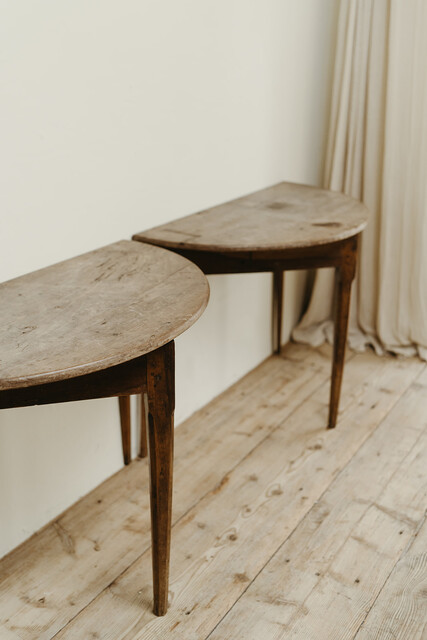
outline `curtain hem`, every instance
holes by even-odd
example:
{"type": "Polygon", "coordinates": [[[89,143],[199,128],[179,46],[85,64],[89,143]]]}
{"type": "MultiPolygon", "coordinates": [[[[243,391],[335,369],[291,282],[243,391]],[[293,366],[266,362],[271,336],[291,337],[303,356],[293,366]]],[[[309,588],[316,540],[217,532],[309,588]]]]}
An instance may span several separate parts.
{"type": "MultiPolygon", "coordinates": [[[[400,345],[383,344],[377,337],[367,334],[358,328],[348,330],[348,338],[347,342],[349,347],[356,352],[364,352],[368,348],[372,348],[378,356],[383,356],[387,354],[409,357],[416,356],[427,363],[427,347],[418,344],[400,345]]],[[[296,326],[292,332],[291,337],[292,341],[316,347],[320,346],[326,342],[333,345],[334,324],[331,319],[313,324],[308,327],[296,326]]]]}

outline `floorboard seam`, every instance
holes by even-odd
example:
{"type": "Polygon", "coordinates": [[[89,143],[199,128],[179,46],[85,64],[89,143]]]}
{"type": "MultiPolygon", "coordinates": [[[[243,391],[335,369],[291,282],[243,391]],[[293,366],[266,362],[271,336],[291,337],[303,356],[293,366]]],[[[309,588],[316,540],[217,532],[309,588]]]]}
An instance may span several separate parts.
{"type": "MultiPolygon", "coordinates": [[[[424,367],[409,384],[402,394],[396,401],[375,428],[361,444],[347,463],[332,480],[315,502],[319,502],[327,492],[333,483],[338,481],[341,475],[356,456],[360,450],[373,436],[394,408],[404,397],[410,390],[412,386],[422,374],[426,368],[424,367]]],[[[254,577],[230,608],[213,628],[206,637],[205,640],[209,640],[213,633],[226,617],[230,613],[252,584],[264,570],[269,563],[279,552],[284,545],[288,541],[305,518],[307,518],[314,507],[315,503],[309,509],[303,516],[263,566],[254,577]]],[[[413,543],[419,530],[424,522],[427,513],[421,523],[417,528],[412,539],[408,543],[396,562],[378,593],[373,603],[353,638],[354,639],[359,631],[370,611],[373,607],[379,595],[383,589],[391,574],[394,568],[413,543]]],[[[423,437],[421,432],[420,437],[423,437]]]]}
{"type": "Polygon", "coordinates": [[[420,521],[416,529],[413,534],[412,538],[410,539],[394,565],[389,573],[385,579],[374,600],[371,606],[367,612],[363,620],[357,629],[352,639],[355,640],[360,631],[365,623],[367,618],[374,607],[378,599],[382,593],[389,580],[391,575],[395,569],[397,565],[404,557],[407,554],[414,543],[419,532],[426,522],[427,518],[427,511],[425,511],[424,516],[420,521]]]}
{"type": "MultiPolygon", "coordinates": [[[[68,620],[66,624],[56,631],[54,635],[50,637],[50,640],[54,640],[56,636],[64,630],[70,623],[81,615],[101,594],[107,590],[125,573],[129,570],[132,565],[139,561],[141,557],[147,553],[152,548],[150,544],[135,558],[131,564],[122,571],[77,613],[73,617],[68,620]]],[[[249,451],[233,466],[225,473],[224,477],[231,473],[248,457],[268,438],[277,430],[282,427],[285,422],[303,405],[307,398],[304,398],[291,412],[268,433],[249,451]]],[[[178,518],[172,525],[172,530],[192,510],[204,499],[211,493],[215,491],[221,483],[221,481],[212,488],[207,491],[178,518]]],[[[325,378],[309,395],[316,393],[322,386],[329,383],[329,378],[325,378]]],[[[353,356],[349,359],[353,359],[354,355],[353,356]]],[[[316,372],[312,375],[315,376],[316,372]]]]}

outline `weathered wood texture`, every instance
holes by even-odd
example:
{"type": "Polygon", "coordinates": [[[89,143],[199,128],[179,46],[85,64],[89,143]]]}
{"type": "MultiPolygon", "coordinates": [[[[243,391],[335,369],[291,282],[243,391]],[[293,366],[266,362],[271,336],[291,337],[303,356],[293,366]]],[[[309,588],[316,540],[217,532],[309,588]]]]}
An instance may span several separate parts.
{"type": "Polygon", "coordinates": [[[28,640],[101,638],[105,640],[184,639],[188,640],[262,638],[353,638],[372,606],[381,601],[381,589],[420,526],[425,508],[425,458],[427,375],[424,363],[414,359],[376,358],[372,353],[348,355],[339,431],[326,431],[323,427],[327,414],[330,349],[313,350],[291,344],[280,357],[275,355],[179,427],[176,433],[176,446],[170,605],[167,615],[157,619],[151,611],[151,564],[147,462],[139,459],[122,470],[0,563],[0,637],[28,640]]]}
{"type": "Polygon", "coordinates": [[[291,249],[324,244],[343,240],[361,232],[367,223],[367,211],[364,205],[353,199],[340,193],[297,184],[283,182],[274,186],[212,208],[136,234],[133,239],[172,248],[184,247],[188,249],[229,253],[227,252],[291,249]]]}
{"type": "MultiPolygon", "coordinates": [[[[123,455],[125,464],[129,463],[131,459],[131,400],[129,395],[127,396],[121,396],[119,400],[120,420],[121,426],[123,455]]],[[[146,457],[148,452],[147,443],[147,425],[148,413],[147,398],[144,379],[144,386],[143,391],[139,397],[138,411],[139,415],[140,435],[138,456],[142,458],[146,457]]]]}
{"type": "Polygon", "coordinates": [[[358,633],[355,640],[426,640],[427,636],[427,521],[424,519],[424,523],[405,551],[389,577],[375,605],[370,611],[358,633]]]}
{"type": "Polygon", "coordinates": [[[346,258],[336,270],[337,292],[334,331],[334,343],[332,365],[328,428],[332,428],[336,427],[344,366],[350,306],[351,292],[352,283],[355,277],[356,265],[356,244],[353,251],[349,250],[346,258]]]}
{"type": "Polygon", "coordinates": [[[147,440],[148,436],[147,423],[148,425],[148,401],[147,394],[145,393],[140,396],[139,410],[140,412],[139,418],[140,430],[139,453],[139,457],[143,458],[147,456],[148,450],[147,440]]]}
{"type": "Polygon", "coordinates": [[[174,352],[174,343],[172,342],[147,356],[147,377],[149,444],[150,458],[150,495],[152,546],[153,582],[154,594],[154,613],[159,616],[166,614],[168,603],[168,592],[172,504],[173,458],[175,388],[174,371],[175,367],[174,352]]]}
{"type": "Polygon", "coordinates": [[[132,239],[172,249],[191,260],[207,274],[264,272],[273,271],[273,310],[272,317],[273,353],[280,353],[283,298],[283,271],[301,269],[335,267],[338,281],[337,302],[328,427],[332,429],[336,425],[341,387],[347,332],[351,285],[355,272],[357,253],[357,238],[366,225],[368,212],[363,204],[341,193],[284,182],[227,203],[136,234],[132,239]]]}
{"type": "Polygon", "coordinates": [[[200,316],[208,301],[208,286],[205,278],[197,267],[173,253],[131,241],[121,241],[116,243],[15,279],[0,285],[0,390],[48,383],[87,374],[114,366],[152,351],[168,342],[187,329],[200,316]]]}
{"type": "MultiPolygon", "coordinates": [[[[424,522],[427,503],[427,429],[425,424],[427,373],[426,368],[337,479],[317,502],[212,635],[211,640],[233,637],[228,631],[241,629],[241,636],[251,640],[273,637],[278,639],[301,638],[308,640],[343,640],[353,638],[363,623],[394,566],[416,535],[420,526],[424,522]]],[[[396,611],[387,607],[389,617],[395,616],[396,611]]]]}
{"type": "Polygon", "coordinates": [[[276,355],[280,353],[282,342],[281,338],[282,332],[282,319],[283,297],[283,293],[284,273],[282,269],[278,269],[273,272],[273,308],[272,319],[273,351],[276,355]]]}
{"type": "Polygon", "coordinates": [[[119,396],[119,403],[120,419],[122,442],[122,447],[124,463],[126,465],[130,463],[131,459],[131,421],[130,400],[130,396],[119,396]]]}
{"type": "MultiPolygon", "coordinates": [[[[14,560],[19,556],[18,564],[8,564],[8,557],[1,563],[0,619],[9,618],[11,626],[18,625],[24,637],[50,638],[50,633],[61,628],[74,614],[88,604],[97,594],[101,583],[104,589],[141,554],[141,544],[149,548],[150,528],[147,467],[143,462],[126,467],[129,475],[119,475],[107,481],[91,495],[91,501],[77,503],[78,515],[68,511],[51,526],[42,531],[11,556],[14,560]],[[13,607],[7,595],[19,574],[18,584],[25,590],[26,598],[13,597],[13,607]],[[38,611],[36,594],[49,591],[49,608],[38,611]],[[22,629],[21,619],[29,620],[28,628],[22,629]],[[89,581],[85,563],[92,569],[89,581]],[[57,585],[54,592],[50,591],[52,583],[57,585]],[[75,597],[69,598],[70,587],[75,597]]],[[[180,427],[177,445],[174,512],[177,519],[213,486],[219,484],[224,474],[258,443],[327,378],[329,368],[327,350],[312,351],[293,344],[285,360],[279,359],[266,362],[218,399],[214,405],[200,411],[180,427]],[[198,451],[211,451],[211,456],[200,456],[198,451]],[[259,423],[254,423],[254,413],[258,415],[259,423]],[[206,429],[199,429],[201,423],[206,422],[206,429]]],[[[147,607],[151,607],[151,594],[147,593],[147,607]]]]}
{"type": "MultiPolygon", "coordinates": [[[[0,408],[6,408],[119,395],[124,463],[129,464],[131,456],[129,393],[147,391],[150,422],[150,484],[151,490],[154,610],[157,615],[165,615],[167,604],[171,520],[174,389],[174,338],[194,322],[206,306],[208,298],[208,285],[205,277],[197,267],[181,257],[160,249],[127,241],[123,241],[0,285],[1,306],[0,311],[0,353],[2,359],[0,373],[0,408]]],[[[60,534],[69,544],[69,539],[61,527],[60,534]]]]}
{"type": "Polygon", "coordinates": [[[139,393],[146,387],[145,362],[145,355],[103,370],[84,375],[48,383],[33,385],[27,387],[6,389],[0,390],[0,409],[8,408],[73,401],[116,396],[121,396],[122,394],[139,393]]]}

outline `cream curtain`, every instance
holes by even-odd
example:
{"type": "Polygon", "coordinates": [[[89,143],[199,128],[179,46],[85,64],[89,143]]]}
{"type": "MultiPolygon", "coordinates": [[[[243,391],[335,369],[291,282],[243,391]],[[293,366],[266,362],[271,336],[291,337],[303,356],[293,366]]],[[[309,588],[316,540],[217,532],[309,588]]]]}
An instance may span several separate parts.
{"type": "MultiPolygon", "coordinates": [[[[350,346],[361,351],[369,343],[381,354],[384,350],[410,355],[416,353],[427,360],[427,0],[341,0],[324,184],[326,188],[341,191],[363,201],[371,212],[370,221],[361,241],[358,274],[353,287],[349,332],[350,346]]],[[[318,270],[307,313],[292,334],[295,340],[316,345],[332,339],[333,277],[331,270],[318,270]]]]}

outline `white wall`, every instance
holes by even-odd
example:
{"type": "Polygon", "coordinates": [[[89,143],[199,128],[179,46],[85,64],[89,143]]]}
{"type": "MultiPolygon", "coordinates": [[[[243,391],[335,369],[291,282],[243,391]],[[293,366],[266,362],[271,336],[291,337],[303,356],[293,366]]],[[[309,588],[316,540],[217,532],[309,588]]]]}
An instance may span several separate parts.
{"type": "MultiPolygon", "coordinates": [[[[132,233],[287,179],[316,184],[320,179],[335,32],[336,0],[73,0],[27,0],[11,2],[0,2],[0,115],[1,127],[0,280],[4,280],[125,237],[132,233]]],[[[0,413],[0,555],[4,554],[121,466],[121,453],[117,401],[110,399],[4,411],[0,413]]],[[[177,423],[264,359],[270,353],[270,275],[211,276],[211,303],[201,320],[177,342],[177,423]]],[[[286,332],[296,320],[301,289],[298,278],[288,278],[286,332]]]]}

